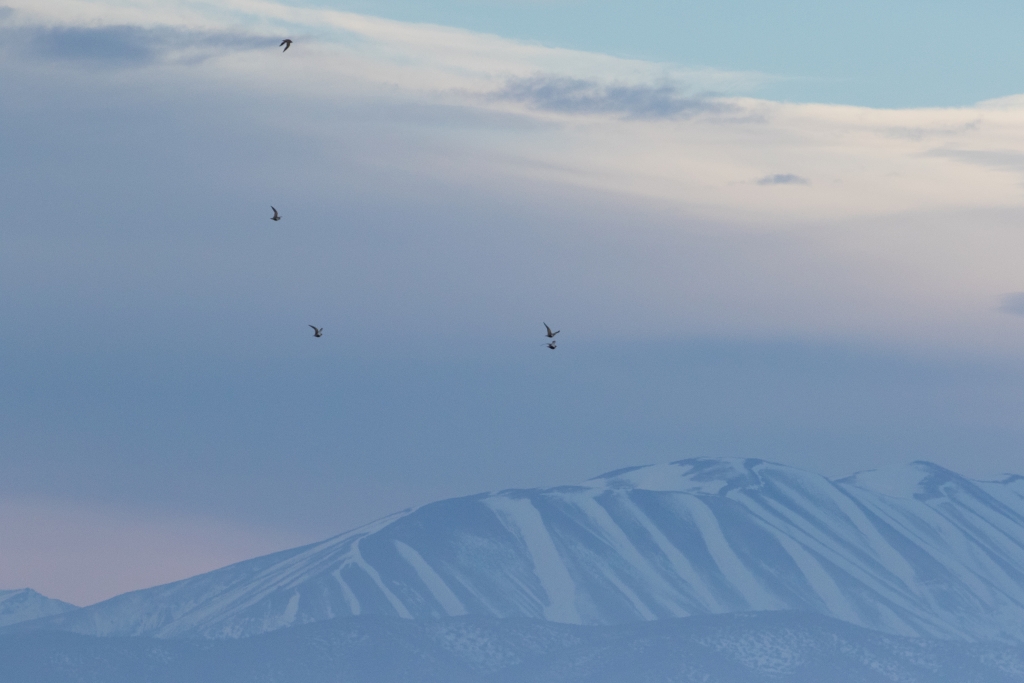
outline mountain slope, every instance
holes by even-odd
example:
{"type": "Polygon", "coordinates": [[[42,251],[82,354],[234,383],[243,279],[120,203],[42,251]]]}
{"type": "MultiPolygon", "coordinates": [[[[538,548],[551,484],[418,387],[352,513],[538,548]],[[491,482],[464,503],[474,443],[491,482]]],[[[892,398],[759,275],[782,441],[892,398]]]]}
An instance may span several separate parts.
{"type": "Polygon", "coordinates": [[[26,588],[15,590],[0,590],[0,627],[59,614],[78,609],[78,607],[65,602],[44,596],[31,589],[26,588]]]}
{"type": "Polygon", "coordinates": [[[600,682],[809,683],[1021,683],[1024,679],[1024,647],[995,644],[973,644],[889,636],[816,615],[786,611],[682,618],[611,626],[575,626],[536,620],[476,617],[406,620],[393,617],[347,617],[282,630],[246,639],[215,641],[96,637],[65,633],[39,632],[0,636],[0,683],[38,683],[73,680],[85,683],[252,683],[318,683],[343,680],[349,683],[596,683],[600,682]]]}
{"type": "Polygon", "coordinates": [[[574,624],[605,624],[756,610],[802,610],[890,633],[945,638],[1024,640],[1024,479],[1013,477],[997,482],[973,482],[929,463],[916,463],[884,473],[864,473],[838,481],[765,461],[695,459],[612,472],[579,485],[542,490],[511,490],[436,502],[316,544],[244,562],[183,581],[131,593],[71,613],[14,627],[60,629],[95,635],[153,635],[161,637],[240,637],[344,615],[376,614],[413,618],[472,615],[529,617],[574,624]]]}

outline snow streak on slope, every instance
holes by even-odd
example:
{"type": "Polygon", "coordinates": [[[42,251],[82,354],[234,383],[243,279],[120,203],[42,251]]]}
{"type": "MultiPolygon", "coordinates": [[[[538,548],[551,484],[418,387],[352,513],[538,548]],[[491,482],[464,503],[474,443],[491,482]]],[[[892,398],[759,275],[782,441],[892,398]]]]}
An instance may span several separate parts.
{"type": "Polygon", "coordinates": [[[239,637],[350,614],[437,618],[457,614],[530,617],[568,623],[609,624],[702,614],[790,609],[814,612],[890,633],[948,638],[1024,640],[1024,481],[1015,476],[998,482],[973,482],[929,463],[914,463],[894,473],[864,473],[835,482],[811,473],[758,460],[694,460],[616,471],[576,486],[542,490],[512,490],[436,502],[316,544],[248,561],[180,582],[120,596],[88,608],[15,628],[50,628],[97,635],[153,635],[161,637],[239,637]]]}
{"type": "Polygon", "coordinates": [[[4,626],[67,612],[78,608],[71,604],[44,596],[31,589],[26,588],[18,590],[0,590],[0,626],[4,626]]]}

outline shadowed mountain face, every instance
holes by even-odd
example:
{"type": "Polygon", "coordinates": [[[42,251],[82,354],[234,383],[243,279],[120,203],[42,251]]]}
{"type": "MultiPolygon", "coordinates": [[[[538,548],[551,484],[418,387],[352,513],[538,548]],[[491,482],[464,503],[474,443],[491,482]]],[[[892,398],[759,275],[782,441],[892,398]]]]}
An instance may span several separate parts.
{"type": "Polygon", "coordinates": [[[316,544],[254,559],[186,580],[128,594],[74,612],[13,627],[72,631],[82,634],[217,638],[248,636],[345,615],[378,615],[420,619],[451,616],[526,617],[568,624],[616,624],[688,616],[764,610],[801,610],[894,634],[946,638],[1024,640],[1024,479],[1012,477],[996,482],[973,482],[929,463],[916,463],[887,472],[870,472],[835,481],[805,471],[756,460],[695,459],[613,472],[578,485],[544,490],[511,490],[436,502],[316,544]]]}
{"type": "Polygon", "coordinates": [[[173,640],[146,638],[100,638],[67,633],[35,632],[0,636],[0,683],[28,683],[75,680],[85,683],[253,683],[322,683],[329,680],[350,683],[607,683],[637,682],[770,683],[1018,683],[1024,679],[1024,647],[1018,645],[955,643],[882,634],[816,615],[784,611],[684,618],[610,626],[575,626],[538,620],[467,617],[415,620],[373,616],[339,618],[238,640],[173,640]]]}

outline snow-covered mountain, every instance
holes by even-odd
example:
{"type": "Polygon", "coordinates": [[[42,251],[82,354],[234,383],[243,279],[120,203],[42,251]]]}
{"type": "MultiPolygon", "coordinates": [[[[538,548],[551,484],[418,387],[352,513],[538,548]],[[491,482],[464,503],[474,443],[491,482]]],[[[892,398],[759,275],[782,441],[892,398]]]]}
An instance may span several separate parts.
{"type": "Polygon", "coordinates": [[[695,459],[612,472],[579,485],[540,490],[510,490],[434,502],[318,543],[247,561],[179,582],[122,595],[90,607],[15,627],[66,630],[84,634],[214,638],[246,636],[344,615],[389,615],[412,618],[470,615],[530,617],[571,624],[612,624],[683,616],[764,610],[802,610],[894,634],[947,638],[1024,640],[1024,478],[974,482],[933,464],[918,462],[886,472],[870,472],[835,481],[812,473],[759,460],[695,459]]]}
{"type": "Polygon", "coordinates": [[[31,589],[26,588],[15,590],[0,590],[0,627],[59,614],[78,609],[75,605],[58,600],[46,597],[31,589]]]}

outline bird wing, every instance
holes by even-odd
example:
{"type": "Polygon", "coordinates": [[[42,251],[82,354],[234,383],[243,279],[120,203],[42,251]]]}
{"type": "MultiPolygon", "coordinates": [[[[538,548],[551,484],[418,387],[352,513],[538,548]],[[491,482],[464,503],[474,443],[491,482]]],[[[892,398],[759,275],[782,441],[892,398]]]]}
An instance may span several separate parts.
{"type": "Polygon", "coordinates": [[[544,324],[544,325],[546,329],[549,336],[550,336],[552,332],[550,327],[545,323],[544,324]]]}
{"type": "Polygon", "coordinates": [[[277,210],[273,206],[271,207],[274,213],[275,218],[276,217],[279,215],[277,210]]]}
{"type": "Polygon", "coordinates": [[[312,325],[308,325],[316,332],[318,332],[321,330],[312,325]]]}

